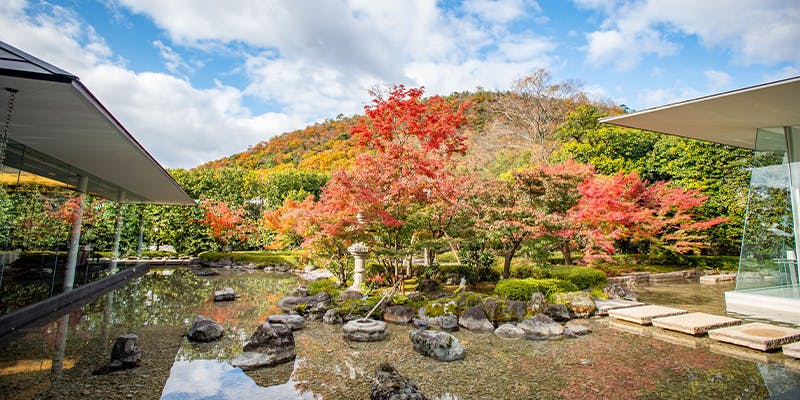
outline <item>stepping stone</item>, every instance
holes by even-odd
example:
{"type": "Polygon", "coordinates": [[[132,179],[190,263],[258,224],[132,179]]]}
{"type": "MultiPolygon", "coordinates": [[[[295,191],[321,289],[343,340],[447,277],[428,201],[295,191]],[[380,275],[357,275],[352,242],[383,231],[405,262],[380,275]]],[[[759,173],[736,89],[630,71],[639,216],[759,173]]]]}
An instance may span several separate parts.
{"type": "Polygon", "coordinates": [[[736,276],[735,272],[730,274],[705,275],[699,278],[699,282],[702,284],[716,284],[722,282],[731,282],[736,281],[736,276]]]}
{"type": "Polygon", "coordinates": [[[686,310],[655,305],[645,305],[643,306],[632,307],[626,308],[609,310],[608,313],[611,317],[643,325],[650,325],[653,318],[672,316],[674,315],[687,314],[686,310]]]}
{"type": "Polygon", "coordinates": [[[763,351],[773,350],[780,347],[785,344],[791,343],[800,340],[800,330],[757,322],[724,328],[710,330],[708,333],[710,338],[722,342],[730,343],[763,351]]]}
{"type": "Polygon", "coordinates": [[[800,342],[794,342],[796,343],[787,344],[782,346],[783,353],[788,356],[791,357],[795,358],[800,359],[800,342]]]}
{"type": "Polygon", "coordinates": [[[645,305],[645,303],[638,302],[620,299],[604,300],[598,299],[594,299],[597,310],[597,314],[601,316],[608,315],[608,311],[614,309],[626,308],[645,305]]]}
{"type": "Polygon", "coordinates": [[[657,327],[689,334],[692,335],[703,335],[711,329],[740,325],[742,321],[738,319],[719,316],[705,313],[694,312],[691,313],[667,317],[655,318],[652,320],[652,324],[657,327]]]}

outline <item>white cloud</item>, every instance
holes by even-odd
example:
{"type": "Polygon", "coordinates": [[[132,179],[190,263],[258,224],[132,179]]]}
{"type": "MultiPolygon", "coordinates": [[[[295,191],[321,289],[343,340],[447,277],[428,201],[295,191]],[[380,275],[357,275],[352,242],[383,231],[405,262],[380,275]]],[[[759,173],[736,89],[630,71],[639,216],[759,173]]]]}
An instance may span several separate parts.
{"type": "Polygon", "coordinates": [[[598,10],[608,16],[600,29],[587,34],[587,61],[598,66],[612,65],[621,70],[629,69],[639,64],[644,56],[652,54],[662,56],[674,54],[677,49],[676,41],[670,38],[671,35],[696,35],[705,46],[731,49],[736,63],[747,65],[756,64],[771,64],[781,62],[800,63],[800,54],[794,50],[800,37],[800,25],[795,23],[800,17],[800,4],[795,0],[741,0],[733,4],[717,1],[675,0],[649,0],[625,2],[606,2],[590,0],[577,0],[579,6],[598,10]]]}
{"type": "Polygon", "coordinates": [[[703,73],[709,83],[709,89],[716,91],[726,89],[731,85],[732,79],[731,75],[725,72],[716,70],[707,70],[703,73]]]}
{"type": "Polygon", "coordinates": [[[158,49],[161,56],[164,60],[166,69],[174,74],[178,74],[180,70],[184,70],[190,72],[194,69],[188,65],[183,59],[180,54],[176,53],[173,49],[159,40],[152,41],[154,47],[158,49]]]}
{"type": "Polygon", "coordinates": [[[532,9],[537,12],[541,12],[541,9],[537,3],[532,1],[514,0],[468,0],[464,2],[463,7],[467,12],[474,14],[485,20],[497,23],[506,23],[521,17],[527,14],[532,9]]]}
{"type": "Polygon", "coordinates": [[[791,66],[785,66],[776,72],[768,74],[764,76],[764,81],[768,82],[780,80],[800,76],[800,71],[797,67],[791,66]]]}
{"type": "Polygon", "coordinates": [[[648,89],[641,90],[638,94],[637,104],[640,104],[644,108],[649,108],[691,99],[698,97],[702,94],[695,89],[684,86],[679,83],[670,88],[648,89]]]}

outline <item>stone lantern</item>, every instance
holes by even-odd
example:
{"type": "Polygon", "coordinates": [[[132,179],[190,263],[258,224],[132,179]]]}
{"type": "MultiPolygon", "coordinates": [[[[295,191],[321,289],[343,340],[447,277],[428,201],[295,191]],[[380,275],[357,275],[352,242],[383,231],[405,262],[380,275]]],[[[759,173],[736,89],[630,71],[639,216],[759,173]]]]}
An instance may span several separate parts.
{"type": "Polygon", "coordinates": [[[355,290],[360,292],[363,288],[363,284],[366,258],[369,253],[369,249],[364,243],[358,242],[347,248],[348,252],[354,257],[355,263],[353,277],[353,283],[349,290],[355,290]]]}

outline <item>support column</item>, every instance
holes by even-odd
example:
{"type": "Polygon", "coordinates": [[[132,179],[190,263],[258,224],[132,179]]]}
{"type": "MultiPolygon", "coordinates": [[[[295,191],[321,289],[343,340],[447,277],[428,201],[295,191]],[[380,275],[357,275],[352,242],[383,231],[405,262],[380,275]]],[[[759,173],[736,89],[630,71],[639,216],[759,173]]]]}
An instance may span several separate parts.
{"type": "Polygon", "coordinates": [[[361,242],[354,244],[347,249],[353,256],[355,261],[353,277],[353,285],[347,290],[353,290],[361,292],[363,288],[364,272],[366,271],[365,266],[366,258],[369,253],[369,248],[361,242]]]}
{"type": "Polygon", "coordinates": [[[123,214],[125,207],[124,200],[125,202],[125,192],[121,191],[118,194],[118,206],[115,223],[115,231],[112,250],[112,257],[110,269],[110,272],[113,273],[117,271],[117,265],[119,257],[119,249],[121,233],[123,218],[123,214]]]}
{"type": "Polygon", "coordinates": [[[71,291],[73,288],[81,233],[82,220],[85,204],[84,200],[88,185],[88,176],[80,175],[77,189],[79,193],[78,202],[78,208],[75,212],[70,238],[68,254],[67,258],[66,271],[63,283],[63,292],[71,291]]]}
{"type": "Polygon", "coordinates": [[[790,278],[789,284],[793,286],[796,292],[800,282],[798,275],[798,265],[797,261],[800,256],[800,137],[794,136],[800,132],[796,132],[789,126],[784,126],[784,132],[787,149],[787,159],[789,166],[790,198],[791,196],[793,224],[793,232],[795,241],[794,252],[795,263],[789,268],[790,278]]]}

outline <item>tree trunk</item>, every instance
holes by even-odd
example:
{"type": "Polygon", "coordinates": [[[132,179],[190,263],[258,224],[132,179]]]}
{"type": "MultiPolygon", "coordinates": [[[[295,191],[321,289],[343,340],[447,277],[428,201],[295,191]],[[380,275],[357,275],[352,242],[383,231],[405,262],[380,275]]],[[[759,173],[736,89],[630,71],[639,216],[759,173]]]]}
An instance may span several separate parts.
{"type": "Polygon", "coordinates": [[[458,264],[461,264],[461,261],[459,255],[458,248],[456,245],[455,241],[452,241],[452,239],[449,243],[451,250],[458,264]]]}
{"type": "Polygon", "coordinates": [[[502,278],[505,279],[509,277],[510,277],[510,270],[511,262],[515,253],[515,249],[507,252],[504,256],[503,274],[502,278]]]}
{"type": "Polygon", "coordinates": [[[571,257],[571,250],[570,246],[566,243],[565,243],[560,246],[561,247],[561,251],[564,259],[564,264],[567,265],[573,265],[573,261],[571,257]]]}
{"type": "Polygon", "coordinates": [[[425,247],[423,250],[424,265],[429,268],[432,266],[431,252],[429,248],[425,247]]]}

